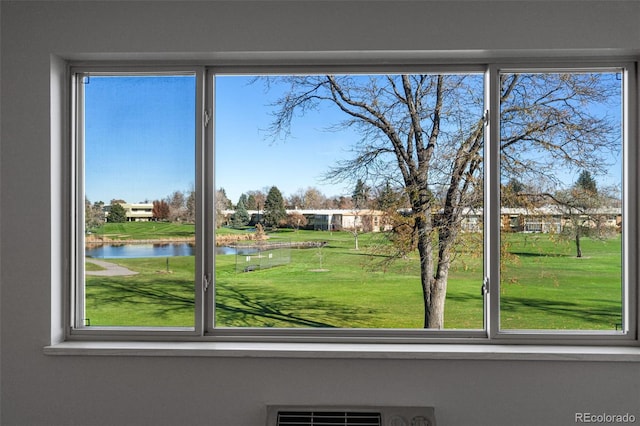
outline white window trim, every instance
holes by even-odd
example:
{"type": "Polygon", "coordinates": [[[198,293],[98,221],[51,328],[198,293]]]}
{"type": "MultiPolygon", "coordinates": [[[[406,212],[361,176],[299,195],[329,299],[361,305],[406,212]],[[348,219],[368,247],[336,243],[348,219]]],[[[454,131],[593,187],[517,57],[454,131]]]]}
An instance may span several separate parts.
{"type": "Polygon", "coordinates": [[[108,338],[110,336],[126,336],[133,339],[140,338],[195,337],[204,335],[204,306],[204,281],[207,271],[213,271],[213,253],[208,250],[205,236],[213,232],[211,218],[206,216],[206,205],[213,205],[213,190],[206,192],[206,180],[213,181],[213,153],[211,148],[205,147],[204,105],[205,99],[205,66],[177,66],[161,65],[148,67],[126,66],[69,66],[72,115],[70,124],[71,144],[70,150],[72,169],[68,186],[71,190],[65,203],[70,210],[67,216],[71,222],[70,258],[72,263],[68,280],[71,285],[69,299],[72,307],[69,311],[70,317],[64,322],[70,326],[66,333],[68,339],[80,336],[108,338]],[[194,75],[196,83],[194,123],[196,162],[195,172],[196,202],[196,241],[194,285],[194,327],[185,328],[177,327],[85,327],[83,322],[84,314],[84,289],[80,277],[84,277],[84,263],[76,259],[84,259],[84,208],[84,183],[82,178],[84,174],[83,151],[84,147],[83,86],[82,75],[194,75]],[[205,157],[204,151],[212,158],[209,162],[205,157]]]}
{"type": "Polygon", "coordinates": [[[571,345],[570,346],[544,345],[483,344],[471,345],[463,343],[455,344],[431,344],[323,343],[214,342],[188,342],[134,341],[130,340],[94,341],[69,341],[47,346],[43,350],[46,355],[63,356],[191,357],[258,358],[345,359],[427,360],[544,361],[603,362],[640,362],[640,347],[571,345]]]}
{"type": "MultiPolygon", "coordinates": [[[[489,123],[499,123],[500,95],[499,74],[503,72],[616,71],[623,68],[623,141],[623,217],[624,225],[623,240],[622,273],[623,336],[616,332],[569,331],[529,330],[500,330],[500,290],[491,292],[488,312],[490,324],[497,324],[488,328],[490,332],[490,339],[500,343],[512,343],[519,344],[533,342],[555,343],[553,339],[562,339],[569,343],[592,344],[594,340],[602,344],[609,342],[624,342],[633,345],[638,345],[638,313],[640,309],[638,298],[638,251],[637,247],[638,235],[637,223],[638,219],[638,170],[634,170],[637,164],[638,152],[637,148],[638,108],[637,64],[631,61],[605,61],[601,63],[570,61],[556,63],[552,62],[543,64],[530,62],[510,63],[500,63],[489,65],[488,80],[493,80],[493,86],[489,81],[487,107],[490,116],[489,123]]],[[[491,182],[486,182],[485,189],[485,207],[488,218],[485,233],[485,252],[500,250],[500,193],[491,188],[491,182]]],[[[491,162],[487,168],[492,175],[487,181],[499,182],[499,143],[487,143],[488,151],[484,160],[491,162]]],[[[500,260],[495,256],[485,256],[487,262],[486,269],[493,285],[500,282],[500,260]]],[[[499,126],[490,126],[488,140],[493,141],[500,141],[499,126]]]]}
{"type": "MultiPolygon", "coordinates": [[[[204,295],[204,276],[213,282],[214,271],[213,256],[205,254],[201,243],[196,256],[211,262],[201,261],[196,278],[196,329],[68,327],[65,341],[45,348],[47,354],[89,355],[97,354],[215,356],[277,356],[425,358],[522,359],[546,354],[549,359],[586,359],[601,360],[620,359],[640,362],[640,352],[637,327],[639,307],[637,285],[637,252],[638,230],[636,220],[626,220],[624,238],[626,284],[624,297],[627,329],[623,333],[537,331],[499,331],[493,324],[499,324],[499,297],[492,297],[500,286],[496,279],[490,280],[491,290],[485,301],[486,330],[473,331],[395,330],[217,329],[213,327],[214,297],[204,295]]],[[[200,223],[210,224],[197,230],[201,242],[208,233],[213,234],[214,185],[204,185],[206,181],[213,182],[213,125],[204,126],[204,114],[214,117],[213,90],[206,90],[205,81],[213,81],[213,74],[240,74],[350,72],[374,72],[485,71],[487,88],[502,69],[542,69],[539,65],[517,62],[436,66],[430,64],[406,66],[333,65],[277,67],[267,64],[216,66],[179,66],[147,64],[143,66],[127,64],[75,64],[70,70],[80,69],[95,72],[196,71],[198,83],[197,105],[201,109],[196,118],[198,132],[197,173],[200,223]]],[[[616,67],[626,67],[625,78],[626,83],[624,116],[625,134],[624,154],[626,182],[624,200],[638,200],[638,171],[629,167],[637,164],[638,152],[636,146],[638,121],[636,74],[636,64],[627,58],[623,60],[590,60],[583,63],[573,61],[546,63],[544,70],[616,67]]],[[[499,220],[499,194],[485,187],[486,216],[485,249],[494,250],[499,243],[499,220]]],[[[490,123],[498,123],[499,94],[486,90],[486,105],[489,112],[488,141],[499,138],[498,129],[490,123]]],[[[498,150],[489,148],[485,155],[487,184],[498,179],[498,150]]],[[[499,260],[486,256],[485,275],[496,278],[495,271],[499,271],[499,260]]],[[[81,218],[74,216],[74,198],[84,191],[67,194],[72,230],[81,218]]],[[[637,202],[625,202],[624,218],[638,218],[637,202]]],[[[75,308],[66,309],[66,324],[72,324],[75,308]]],[[[66,288],[65,304],[71,299],[72,288],[66,288]]],[[[67,283],[82,270],[69,271],[67,283]]],[[[73,136],[78,123],[72,123],[68,132],[73,136]]],[[[485,146],[497,148],[496,144],[486,142],[485,146]]]]}

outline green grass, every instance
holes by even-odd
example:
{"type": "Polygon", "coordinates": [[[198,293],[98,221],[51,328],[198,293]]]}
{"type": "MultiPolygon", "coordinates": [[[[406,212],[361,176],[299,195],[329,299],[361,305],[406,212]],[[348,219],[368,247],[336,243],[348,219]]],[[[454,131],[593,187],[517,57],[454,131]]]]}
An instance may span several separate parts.
{"type": "Polygon", "coordinates": [[[171,326],[194,327],[194,256],[170,258],[168,272],[165,258],[119,259],[112,261],[140,273],[133,276],[104,277],[86,276],[86,289],[85,308],[86,316],[92,326],[171,326]]]}
{"type": "Polygon", "coordinates": [[[245,273],[236,273],[235,256],[219,256],[216,260],[216,280],[217,324],[223,326],[302,327],[421,327],[420,281],[409,271],[404,271],[399,268],[393,273],[368,272],[371,260],[364,250],[358,251],[353,250],[353,238],[347,233],[301,233],[291,235],[292,239],[321,239],[329,244],[321,249],[291,249],[291,263],[285,266],[245,273]]]}
{"type": "Polygon", "coordinates": [[[126,222],[124,223],[106,223],[99,228],[93,230],[93,235],[104,236],[112,239],[125,240],[141,240],[170,238],[190,238],[195,236],[195,228],[193,224],[186,224],[162,222],[126,222]]]}
{"type": "Polygon", "coordinates": [[[517,256],[511,261],[505,261],[503,265],[501,293],[501,327],[505,329],[570,329],[614,330],[617,324],[621,324],[621,237],[607,240],[582,239],[584,258],[575,257],[575,246],[573,242],[555,241],[547,235],[539,234],[521,235],[508,235],[509,250],[517,256]]]}
{"type": "MultiPolygon", "coordinates": [[[[409,259],[395,261],[383,272],[380,266],[381,258],[372,254],[367,248],[379,243],[380,236],[373,234],[359,235],[360,250],[354,250],[354,237],[345,231],[332,233],[309,231],[290,232],[284,231],[277,236],[292,241],[326,241],[328,245],[321,249],[295,249],[291,251],[291,265],[246,273],[235,273],[235,255],[216,258],[216,275],[217,325],[225,326],[298,327],[303,326],[357,328],[421,328],[423,324],[423,305],[418,263],[416,255],[409,259]]],[[[446,314],[454,328],[483,328],[482,298],[479,291],[482,277],[479,261],[474,261],[476,267],[462,271],[455,270],[456,281],[450,288],[446,314]]]]}
{"type": "Polygon", "coordinates": [[[105,268],[102,267],[93,263],[87,262],[85,262],[85,271],[101,271],[105,269],[105,268]]]}
{"type": "MultiPolygon", "coordinates": [[[[328,244],[323,249],[291,249],[289,264],[251,272],[236,272],[236,255],[216,256],[216,325],[223,327],[277,327],[422,328],[423,308],[417,254],[381,267],[385,257],[373,249],[383,243],[380,234],[360,234],[360,250],[354,250],[353,236],[347,232],[285,231],[272,234],[272,241],[324,241],[328,244]]],[[[511,254],[503,263],[503,280],[501,294],[501,328],[506,329],[614,330],[620,322],[621,301],[620,268],[620,238],[603,241],[583,239],[584,259],[575,258],[573,245],[542,234],[509,234],[505,238],[511,254]]],[[[192,257],[171,257],[169,274],[166,270],[166,258],[134,259],[118,259],[113,261],[139,273],[136,277],[87,277],[87,313],[92,325],[193,326],[194,270],[192,257]]],[[[451,269],[445,311],[445,327],[452,329],[483,329],[483,299],[480,293],[483,274],[482,260],[477,249],[470,248],[458,255],[451,269]]],[[[134,234],[134,230],[124,225],[122,234],[134,234]]],[[[149,231],[138,230],[138,235],[151,235],[149,231]]]]}

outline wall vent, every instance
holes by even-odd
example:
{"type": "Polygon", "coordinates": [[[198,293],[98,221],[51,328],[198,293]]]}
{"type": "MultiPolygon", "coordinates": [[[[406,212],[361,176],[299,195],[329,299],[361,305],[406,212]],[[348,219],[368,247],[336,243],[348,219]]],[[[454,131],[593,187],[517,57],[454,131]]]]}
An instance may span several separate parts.
{"type": "Polygon", "coordinates": [[[350,425],[371,426],[382,426],[381,413],[375,412],[325,411],[279,411],[277,418],[277,426],[310,426],[331,425],[352,426],[350,425]]]}
{"type": "Polygon", "coordinates": [[[276,405],[267,407],[267,426],[436,426],[434,411],[433,407],[409,407],[387,406],[378,407],[366,406],[347,407],[343,406],[295,406],[276,405]]]}

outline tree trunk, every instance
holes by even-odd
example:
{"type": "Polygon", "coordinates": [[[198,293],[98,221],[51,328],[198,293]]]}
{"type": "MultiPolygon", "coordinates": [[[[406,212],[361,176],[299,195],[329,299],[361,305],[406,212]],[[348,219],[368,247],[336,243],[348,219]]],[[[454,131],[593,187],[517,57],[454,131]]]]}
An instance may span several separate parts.
{"type": "MultiPolygon", "coordinates": [[[[457,235],[455,226],[440,226],[438,234],[438,256],[435,275],[431,285],[431,290],[430,319],[429,328],[440,329],[444,329],[444,313],[446,298],[448,279],[448,275],[451,263],[451,250],[457,235]]],[[[457,221],[450,219],[449,224],[457,223],[457,221]]]]}
{"type": "Polygon", "coordinates": [[[576,246],[576,254],[577,258],[581,258],[582,257],[582,253],[580,241],[580,225],[577,225],[575,240],[576,246]]]}
{"type": "Polygon", "coordinates": [[[448,265],[447,267],[447,273],[432,280],[431,289],[431,302],[428,307],[429,311],[429,322],[426,328],[435,329],[444,329],[444,312],[447,288],[448,270],[448,265]]]}
{"type": "Polygon", "coordinates": [[[432,288],[433,272],[434,268],[433,259],[433,250],[431,236],[432,225],[430,219],[424,216],[424,214],[421,214],[416,217],[417,246],[420,259],[420,278],[423,292],[424,308],[424,328],[430,328],[434,322],[432,316],[434,311],[431,307],[433,300],[432,288]]]}

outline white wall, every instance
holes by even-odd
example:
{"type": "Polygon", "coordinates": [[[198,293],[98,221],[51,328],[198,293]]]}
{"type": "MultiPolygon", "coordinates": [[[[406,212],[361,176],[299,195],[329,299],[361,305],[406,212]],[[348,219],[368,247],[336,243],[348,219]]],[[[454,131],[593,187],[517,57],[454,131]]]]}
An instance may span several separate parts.
{"type": "Polygon", "coordinates": [[[273,57],[294,58],[291,52],[354,51],[361,55],[388,57],[395,55],[423,57],[537,55],[543,50],[557,56],[588,54],[640,54],[640,3],[629,1],[472,1],[374,1],[334,2],[330,1],[66,2],[2,1],[1,28],[1,149],[0,153],[1,305],[1,425],[262,425],[265,403],[379,404],[434,405],[439,425],[571,425],[575,412],[634,413],[640,422],[640,366],[636,363],[543,361],[375,360],[254,358],[58,357],[43,355],[43,347],[61,336],[61,241],[59,204],[61,147],[64,142],[59,124],[64,116],[64,99],[61,84],[65,58],[127,57],[131,58],[230,57],[241,59],[251,52],[272,52],[273,57]]]}

